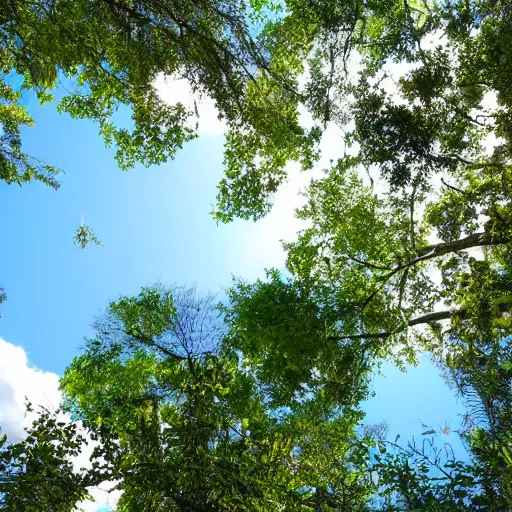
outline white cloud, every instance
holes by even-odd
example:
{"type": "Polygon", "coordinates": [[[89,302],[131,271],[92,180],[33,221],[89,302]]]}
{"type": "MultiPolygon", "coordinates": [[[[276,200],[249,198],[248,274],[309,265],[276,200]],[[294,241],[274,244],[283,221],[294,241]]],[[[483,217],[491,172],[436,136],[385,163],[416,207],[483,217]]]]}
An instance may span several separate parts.
{"type": "Polygon", "coordinates": [[[83,512],[104,512],[114,510],[122,491],[115,490],[109,491],[113,486],[109,484],[100,484],[100,486],[90,489],[89,492],[94,501],[88,501],[82,502],[79,506],[79,510],[83,512]]]}
{"type": "Polygon", "coordinates": [[[161,73],[155,81],[154,85],[161,99],[170,104],[182,103],[186,108],[194,110],[197,105],[198,120],[198,128],[197,133],[200,135],[211,135],[222,136],[226,133],[227,129],[226,123],[218,118],[218,111],[212,99],[204,95],[201,97],[193,93],[190,83],[185,79],[179,79],[166,76],[161,73]]]}
{"type": "Polygon", "coordinates": [[[246,239],[246,263],[250,264],[258,262],[261,268],[277,267],[281,269],[285,267],[286,254],[282,246],[282,241],[294,241],[299,230],[308,227],[311,223],[295,218],[295,210],[304,203],[304,198],[301,193],[306,190],[311,180],[321,177],[323,169],[329,167],[331,160],[335,160],[343,155],[343,137],[340,129],[333,124],[329,124],[323,135],[320,147],[321,151],[321,159],[312,171],[301,172],[299,164],[288,164],[288,178],[286,183],[281,186],[273,199],[273,207],[270,213],[258,222],[247,226],[246,239]]]}
{"type": "Polygon", "coordinates": [[[40,405],[52,409],[57,409],[60,401],[60,393],[58,389],[59,378],[56,374],[38,369],[29,365],[26,352],[22,347],[14,345],[0,338],[0,425],[10,441],[18,441],[24,437],[24,428],[30,424],[33,419],[25,414],[25,403],[27,398],[35,406],[40,405]]]}
{"type": "MultiPolygon", "coordinates": [[[[34,418],[34,414],[26,414],[25,404],[27,400],[31,402],[36,412],[39,405],[51,410],[57,410],[61,401],[61,394],[59,390],[59,376],[55,373],[44,371],[31,365],[28,360],[27,354],[23,347],[12,344],[0,338],[0,425],[2,432],[7,435],[9,442],[17,442],[22,440],[25,436],[24,428],[30,426],[34,418]]],[[[103,486],[99,488],[89,489],[94,500],[85,502],[79,506],[86,512],[95,512],[99,510],[108,510],[115,505],[120,493],[116,491],[110,494],[105,490],[109,487],[103,486]]],[[[76,470],[89,465],[89,457],[94,445],[90,442],[82,454],[73,461],[76,470]]]]}

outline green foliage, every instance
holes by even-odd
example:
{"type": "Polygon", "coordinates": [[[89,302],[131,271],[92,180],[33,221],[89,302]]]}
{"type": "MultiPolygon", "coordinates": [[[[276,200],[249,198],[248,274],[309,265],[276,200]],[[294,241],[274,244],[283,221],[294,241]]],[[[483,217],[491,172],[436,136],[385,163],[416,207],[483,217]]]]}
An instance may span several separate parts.
{"type": "MultiPolygon", "coordinates": [[[[8,444],[6,436],[0,437],[0,509],[8,511],[16,511],[37,512],[43,510],[49,510],[57,512],[71,512],[75,510],[78,503],[89,498],[87,488],[88,482],[86,473],[74,469],[71,458],[79,455],[86,440],[79,431],[77,424],[68,422],[60,418],[58,413],[42,409],[27,433],[26,438],[20,442],[8,444]]],[[[29,404],[28,411],[32,412],[29,404]]]]}
{"type": "MultiPolygon", "coordinates": [[[[281,56],[272,57],[272,24],[262,32],[260,40],[256,37],[267,18],[265,14],[279,11],[274,3],[231,0],[210,2],[193,0],[182,2],[145,0],[140,2],[101,0],[58,0],[50,3],[39,0],[33,2],[6,2],[0,8],[0,64],[3,76],[0,82],[0,125],[2,129],[0,152],[0,178],[10,183],[22,183],[36,179],[57,188],[57,169],[26,154],[22,149],[21,128],[35,124],[21,98],[24,90],[34,92],[40,104],[53,103],[59,112],[70,114],[73,118],[95,120],[107,147],[115,148],[115,158],[121,169],[129,169],[139,162],[147,166],[164,163],[185,143],[195,136],[193,119],[196,114],[180,104],[169,104],[160,99],[154,80],[161,76],[187,79],[195,93],[211,97],[229,128],[226,156],[227,174],[231,180],[240,174],[239,165],[255,170],[255,157],[264,159],[259,174],[261,183],[275,171],[280,173],[285,162],[300,156],[309,161],[314,158],[307,133],[299,126],[297,112],[298,97],[294,89],[294,78],[300,70],[288,67],[281,56]],[[131,122],[118,124],[117,111],[126,106],[131,114],[131,122]]],[[[276,183],[266,185],[267,192],[275,191],[276,183]]],[[[260,194],[239,191],[244,201],[250,194],[260,194]]]]}
{"type": "MultiPolygon", "coordinates": [[[[500,507],[510,506],[509,439],[505,433],[510,429],[510,377],[508,371],[510,324],[511,171],[510,90],[510,7],[499,2],[440,3],[426,2],[324,2],[316,4],[289,1],[290,18],[314,20],[310,38],[320,49],[309,54],[310,73],[304,80],[304,104],[316,123],[336,122],[344,131],[345,155],[323,172],[325,177],[313,180],[306,192],[306,203],[297,216],[310,224],[295,241],[285,244],[292,286],[305,291],[329,323],[329,338],[368,356],[370,367],[386,356],[401,365],[414,360],[418,348],[431,352],[469,406],[471,423],[466,440],[479,467],[489,480],[484,484],[500,507]]],[[[312,366],[333,348],[319,345],[312,366]]]]}
{"type": "Polygon", "coordinates": [[[219,317],[212,300],[198,299],[191,289],[147,288],[137,297],[124,297],[111,304],[107,317],[97,323],[97,336],[87,342],[84,353],[76,358],[63,377],[61,385],[66,395],[66,409],[87,426],[101,442],[93,457],[92,481],[115,481],[123,493],[117,510],[226,510],[273,510],[280,507],[289,510],[318,510],[317,506],[336,508],[342,503],[354,510],[362,510],[369,490],[365,484],[365,453],[358,450],[354,438],[355,426],[361,417],[355,406],[343,410],[308,395],[285,407],[273,405],[265,386],[251,367],[241,365],[244,348],[240,345],[236,353],[221,346],[227,329],[218,327],[219,317]]]}
{"type": "Polygon", "coordinates": [[[113,314],[117,316],[123,323],[126,329],[127,334],[136,338],[140,338],[149,339],[154,336],[161,336],[168,325],[173,322],[173,319],[176,315],[176,310],[174,306],[172,295],[169,291],[160,291],[156,289],[147,288],[142,290],[138,297],[124,297],[111,304],[110,308],[113,314]]]}
{"type": "Polygon", "coordinates": [[[76,244],[80,246],[83,249],[91,242],[102,247],[103,243],[99,240],[90,226],[83,224],[81,224],[78,228],[73,238],[76,244]]]}
{"type": "MultiPolygon", "coordinates": [[[[70,91],[56,103],[60,112],[97,121],[107,146],[113,146],[120,168],[163,163],[194,135],[185,107],[163,103],[153,85],[159,75],[187,78],[196,92],[210,95],[227,125],[225,172],[214,213],[217,220],[259,218],[269,211],[272,196],[287,179],[286,166],[292,160],[309,170],[317,160],[322,129],[334,122],[344,131],[344,154],[311,183],[297,217],[309,224],[287,245],[289,280],[275,270],[256,283],[235,282],[224,305],[217,307],[213,298],[198,299],[191,290],[154,287],[113,302],[80,356],[74,360],[62,380],[67,410],[89,427],[98,441],[90,481],[115,481],[123,493],[118,510],[429,510],[508,510],[512,505],[511,386],[512,245],[511,10],[507,2],[480,0],[453,3],[409,0],[334,1],[169,1],[59,0],[9,3],[0,7],[0,61],[4,75],[0,87],[0,177],[12,184],[37,179],[56,187],[56,170],[22,153],[20,130],[34,123],[21,101],[22,89],[35,91],[41,104],[50,101],[60,79],[70,91]],[[402,446],[355,433],[362,416],[358,405],[368,394],[368,378],[385,357],[401,365],[415,360],[418,349],[430,352],[469,407],[463,437],[473,458],[467,465],[447,454],[443,460],[432,442],[402,446]],[[129,127],[114,123],[118,108],[129,106],[132,117],[129,127]],[[310,117],[309,128],[304,127],[302,112],[310,117]]],[[[88,226],[81,226],[75,240],[81,245],[97,240],[88,226]]]]}
{"type": "Polygon", "coordinates": [[[458,461],[447,444],[437,449],[432,429],[424,431],[422,443],[413,440],[404,446],[386,440],[386,424],[359,428],[363,415],[357,406],[367,395],[367,379],[376,357],[361,362],[362,345],[340,343],[327,334],[337,329],[328,303],[316,302],[298,282],[286,280],[276,271],[270,271],[267,280],[248,285],[237,281],[229,291],[227,304],[217,305],[214,296],[198,297],[193,288],[147,287],[137,296],[120,297],[95,324],[95,336],[88,340],[82,354],[68,367],[60,383],[65,396],[64,407],[73,420],[60,421],[44,410],[23,442],[0,449],[0,492],[7,510],[40,510],[41,503],[50,510],[70,511],[87,496],[87,487],[107,482],[122,492],[116,511],[241,510],[272,511],[278,508],[304,511],[351,510],[365,512],[410,510],[430,512],[505,510],[510,500],[510,472],[511,468],[509,379],[512,374],[508,351],[494,352],[501,358],[494,364],[491,355],[471,369],[469,362],[449,361],[453,379],[465,396],[492,397],[496,404],[487,404],[487,424],[468,423],[462,434],[475,459],[470,462],[458,461]],[[85,440],[80,432],[86,432],[95,443],[88,470],[74,471],[71,459],[79,454],[85,440]]]}
{"type": "Polygon", "coordinates": [[[254,369],[259,379],[269,392],[275,404],[284,406],[314,394],[318,399],[330,404],[336,404],[349,408],[358,403],[367,396],[366,380],[368,368],[364,352],[338,342],[331,334],[336,331],[328,308],[323,308],[309,293],[307,289],[294,282],[284,280],[277,270],[268,271],[268,280],[249,284],[237,281],[228,292],[230,303],[223,308],[229,332],[224,342],[224,347],[244,354],[243,364],[249,369],[254,369]]]}

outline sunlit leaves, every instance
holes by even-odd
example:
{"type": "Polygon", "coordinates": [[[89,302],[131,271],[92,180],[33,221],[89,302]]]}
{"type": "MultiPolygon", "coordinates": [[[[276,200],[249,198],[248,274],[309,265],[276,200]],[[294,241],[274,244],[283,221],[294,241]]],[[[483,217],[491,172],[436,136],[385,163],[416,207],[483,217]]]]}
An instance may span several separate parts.
{"type": "MultiPolygon", "coordinates": [[[[195,346],[195,325],[182,311],[187,304],[196,303],[195,315],[201,317],[199,309],[204,308],[207,315],[216,315],[209,305],[194,297],[192,290],[145,288],[138,297],[123,297],[112,303],[106,319],[97,323],[97,336],[88,341],[83,354],[76,358],[60,382],[66,397],[66,409],[88,426],[101,443],[95,453],[92,475],[96,481],[116,479],[123,492],[118,510],[131,510],[137,506],[174,507],[185,506],[195,510],[250,510],[273,511],[275,507],[312,509],[318,503],[333,506],[343,502],[362,508],[369,491],[364,485],[364,453],[354,451],[355,426],[362,416],[353,397],[341,411],[333,398],[303,395],[302,399],[274,402],[270,389],[273,385],[270,372],[261,380],[257,359],[272,341],[272,330],[286,344],[286,324],[292,328],[292,318],[272,327],[276,317],[262,320],[262,326],[247,324],[242,302],[251,299],[232,291],[232,302],[224,310],[226,322],[233,322],[232,335],[245,333],[236,343],[218,337],[217,346],[186,352],[179,358],[164,348],[172,345],[164,333],[172,333],[179,321],[184,347],[195,346]],[[318,495],[312,498],[303,490],[318,488],[318,495]]],[[[287,299],[277,314],[304,318],[301,325],[311,324],[310,332],[318,331],[315,306],[302,300],[294,306],[296,294],[285,287],[275,293],[270,289],[264,293],[287,299]]],[[[302,328],[298,326],[290,333],[290,355],[295,358],[305,345],[293,347],[302,328]]],[[[280,367],[274,367],[274,378],[279,379],[280,367]]],[[[293,387],[294,378],[282,384],[293,387]]],[[[351,372],[349,364],[340,371],[351,372]]]]}
{"type": "Polygon", "coordinates": [[[83,249],[91,242],[97,245],[101,246],[102,244],[91,227],[87,225],[82,223],[78,228],[73,238],[74,238],[75,243],[83,249]]]}
{"type": "Polygon", "coordinates": [[[332,335],[335,331],[335,322],[328,308],[324,308],[309,295],[307,288],[286,280],[275,270],[268,273],[268,281],[257,281],[253,285],[237,281],[229,291],[229,303],[224,309],[229,327],[228,335],[224,343],[227,349],[240,351],[244,356],[243,363],[247,370],[255,373],[275,404],[279,406],[292,406],[312,396],[330,406],[356,407],[360,400],[366,396],[366,363],[364,357],[351,348],[338,343],[332,335]]]}
{"type": "MultiPolygon", "coordinates": [[[[276,65],[271,70],[268,50],[254,38],[258,31],[251,20],[251,3],[246,1],[180,2],[147,0],[137,3],[102,0],[73,2],[60,0],[49,5],[45,1],[17,4],[7,3],[0,8],[0,65],[5,76],[0,87],[0,122],[2,133],[0,177],[10,183],[39,179],[55,187],[56,168],[38,162],[22,151],[20,129],[33,123],[26,106],[20,103],[21,91],[34,91],[41,104],[52,102],[55,89],[57,111],[68,113],[74,118],[96,120],[106,145],[116,148],[115,157],[121,169],[129,169],[139,162],[147,166],[164,163],[195,135],[190,118],[195,115],[180,104],[168,104],[160,99],[154,85],[155,78],[162,75],[187,80],[195,93],[209,95],[234,132],[241,134],[252,131],[264,146],[268,137],[267,159],[271,160],[282,142],[287,141],[291,149],[284,151],[281,161],[295,157],[300,140],[288,140],[287,134],[303,132],[296,123],[296,101],[293,97],[293,73],[276,65]],[[286,95],[292,99],[278,99],[286,95]]],[[[261,14],[275,9],[273,2],[261,2],[254,6],[261,14]]],[[[282,168],[282,162],[268,162],[272,167],[282,168]]]]}

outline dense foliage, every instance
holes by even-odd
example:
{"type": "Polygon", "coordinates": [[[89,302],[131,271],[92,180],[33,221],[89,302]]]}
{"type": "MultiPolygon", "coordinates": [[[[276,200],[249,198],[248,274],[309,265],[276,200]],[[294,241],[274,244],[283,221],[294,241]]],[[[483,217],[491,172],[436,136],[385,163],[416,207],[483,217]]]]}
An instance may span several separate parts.
{"type": "Polygon", "coordinates": [[[23,441],[0,448],[0,502],[5,510],[39,510],[43,502],[48,510],[72,511],[86,497],[91,486],[103,483],[122,492],[117,511],[172,511],[285,510],[318,511],[322,510],[399,511],[507,510],[510,503],[509,480],[502,470],[510,471],[508,450],[494,442],[495,426],[481,424],[462,432],[473,452],[473,462],[458,461],[447,444],[436,447],[435,430],[425,430],[422,440],[403,445],[387,440],[385,425],[362,427],[359,403],[368,393],[368,377],[372,368],[358,360],[359,346],[350,359],[347,347],[334,354],[331,367],[311,352],[305,360],[300,337],[320,337],[336,327],[312,311],[313,304],[274,272],[269,280],[249,287],[237,282],[227,303],[219,306],[211,296],[199,297],[193,288],[144,288],[138,296],[118,298],[95,323],[95,334],[66,371],[61,383],[67,420],[43,410],[23,441]],[[91,441],[94,445],[88,469],[77,470],[72,462],[91,441]],[[292,317],[300,321],[295,332],[292,317]]]}
{"type": "Polygon", "coordinates": [[[205,510],[315,510],[318,506],[343,504],[353,510],[362,509],[368,489],[365,485],[365,453],[355,443],[354,429],[361,416],[356,404],[331,405],[313,385],[307,394],[289,401],[286,407],[272,401],[272,382],[261,382],[254,363],[244,362],[242,348],[235,352],[224,346],[226,328],[211,297],[199,298],[192,289],[163,290],[145,288],[138,297],[125,297],[111,304],[106,316],[97,322],[95,338],[88,340],[84,354],[75,359],[62,379],[62,388],[67,396],[66,409],[96,434],[101,442],[95,454],[97,458],[93,472],[98,481],[113,480],[123,492],[117,510],[205,510]]]}
{"type": "MultiPolygon", "coordinates": [[[[70,512],[76,509],[76,504],[88,497],[86,486],[89,484],[86,473],[74,467],[72,459],[80,454],[86,440],[80,432],[77,424],[68,421],[55,412],[42,409],[39,413],[32,426],[28,429],[26,438],[20,442],[8,444],[5,435],[0,436],[0,510],[38,512],[44,510],[58,512],[70,512]]],[[[28,412],[34,412],[28,403],[27,408],[28,412]]]]}
{"type": "Polygon", "coordinates": [[[121,169],[128,169],[138,162],[148,166],[165,162],[188,140],[195,136],[194,119],[197,113],[180,103],[169,104],[161,100],[154,81],[162,76],[186,80],[196,93],[209,95],[229,127],[226,157],[228,173],[236,173],[237,157],[241,150],[238,139],[243,134],[254,138],[252,145],[245,145],[245,152],[256,152],[259,139],[263,138],[269,147],[264,157],[268,160],[294,158],[299,154],[292,149],[301,143],[306,133],[298,124],[296,110],[298,100],[293,85],[293,75],[283,63],[272,64],[270,58],[272,33],[256,38],[267,3],[233,0],[221,1],[190,0],[178,2],[163,0],[122,1],[105,0],[4,1],[0,7],[0,119],[2,131],[0,151],[0,178],[10,183],[22,183],[36,179],[58,188],[57,168],[23,152],[21,133],[23,126],[32,126],[34,122],[23,101],[24,91],[34,92],[41,103],[56,101],[56,108],[76,118],[96,120],[106,145],[116,148],[115,157],[121,169]],[[131,122],[119,124],[118,110],[124,106],[131,114],[131,122]]]}

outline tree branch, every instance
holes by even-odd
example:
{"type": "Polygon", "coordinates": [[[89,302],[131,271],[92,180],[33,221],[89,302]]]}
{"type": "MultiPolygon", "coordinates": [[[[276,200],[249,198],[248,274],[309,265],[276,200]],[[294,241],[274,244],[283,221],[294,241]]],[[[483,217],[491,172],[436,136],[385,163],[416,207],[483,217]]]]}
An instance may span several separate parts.
{"type": "MultiPolygon", "coordinates": [[[[413,319],[406,323],[408,327],[410,327],[418,325],[431,323],[448,319],[457,311],[441,311],[437,312],[429,313],[413,319]]],[[[386,331],[378,333],[366,333],[353,335],[333,336],[329,337],[328,340],[337,341],[353,339],[385,339],[401,331],[399,329],[394,331],[386,331]]]]}
{"type": "Polygon", "coordinates": [[[137,334],[137,335],[132,332],[125,332],[130,336],[144,345],[148,347],[154,347],[168,357],[169,359],[174,360],[182,361],[187,360],[187,357],[182,356],[170,350],[157,342],[152,338],[145,336],[141,334],[137,334]]]}
{"type": "MultiPolygon", "coordinates": [[[[428,313],[412,319],[407,322],[407,327],[413,327],[419,325],[428,324],[450,319],[455,315],[464,318],[470,318],[470,313],[466,310],[447,310],[443,311],[428,313]]],[[[377,333],[365,333],[352,335],[334,336],[327,337],[329,340],[333,341],[365,339],[385,339],[395,334],[399,333],[402,329],[397,329],[393,331],[385,331],[377,333]]],[[[506,311],[512,306],[508,303],[497,304],[497,308],[501,313],[506,311]]],[[[480,316],[490,316],[488,312],[487,314],[480,316]]]]}
{"type": "Polygon", "coordinates": [[[346,253],[345,256],[356,263],[357,263],[366,267],[378,270],[389,270],[389,267],[368,262],[369,261],[362,260],[355,257],[350,254],[346,253]]]}
{"type": "Polygon", "coordinates": [[[448,188],[453,190],[463,195],[467,195],[467,193],[463,190],[452,185],[451,185],[444,180],[444,178],[441,178],[441,182],[448,188]]]}
{"type": "Polygon", "coordinates": [[[416,250],[416,240],[414,227],[415,227],[414,217],[414,213],[415,199],[417,189],[417,185],[415,184],[412,191],[410,199],[410,228],[411,244],[414,250],[416,250]]]}
{"type": "Polygon", "coordinates": [[[420,262],[439,257],[450,253],[464,250],[475,247],[498,245],[506,244],[512,242],[510,239],[500,236],[493,236],[484,232],[479,232],[457,240],[448,242],[443,242],[427,246],[419,250],[417,256],[411,260],[403,264],[399,265],[392,270],[393,274],[400,270],[410,267],[420,262]]]}
{"type": "Polygon", "coordinates": [[[501,236],[493,236],[484,232],[479,232],[457,240],[429,245],[417,251],[417,256],[406,262],[393,267],[375,264],[364,260],[359,259],[347,253],[342,255],[359,264],[377,270],[388,270],[389,274],[382,276],[382,280],[386,281],[401,270],[411,267],[420,262],[439,257],[453,252],[457,252],[471,248],[477,247],[508,244],[512,242],[512,240],[501,236]]]}

